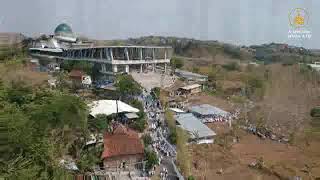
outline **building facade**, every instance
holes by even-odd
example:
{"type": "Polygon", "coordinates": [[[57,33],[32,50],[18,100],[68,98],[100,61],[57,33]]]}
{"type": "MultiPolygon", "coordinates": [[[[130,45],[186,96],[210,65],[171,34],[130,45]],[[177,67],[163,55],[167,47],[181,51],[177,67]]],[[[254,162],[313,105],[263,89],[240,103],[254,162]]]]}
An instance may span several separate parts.
{"type": "Polygon", "coordinates": [[[144,148],[142,143],[138,135],[138,133],[128,128],[121,124],[115,124],[113,130],[113,132],[105,134],[104,139],[104,150],[102,154],[103,163],[106,170],[126,170],[141,169],[143,168],[144,148]]]}
{"type": "Polygon", "coordinates": [[[89,46],[81,46],[84,44],[78,40],[72,31],[70,26],[66,24],[59,24],[54,33],[55,34],[41,40],[37,40],[33,43],[33,47],[29,49],[30,55],[41,60],[61,62],[66,61],[87,61],[100,65],[100,72],[106,75],[115,75],[119,73],[128,73],[133,70],[135,71],[142,72],[147,69],[155,70],[156,66],[162,66],[165,72],[170,61],[173,51],[171,47],[149,46],[99,46],[95,46],[92,44],[89,46]]]}

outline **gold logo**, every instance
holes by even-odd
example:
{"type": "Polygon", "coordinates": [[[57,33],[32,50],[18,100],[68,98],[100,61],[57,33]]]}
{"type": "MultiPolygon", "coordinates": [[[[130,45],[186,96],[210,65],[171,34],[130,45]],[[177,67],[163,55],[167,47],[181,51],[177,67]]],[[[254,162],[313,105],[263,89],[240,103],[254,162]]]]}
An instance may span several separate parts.
{"type": "Polygon", "coordinates": [[[305,9],[301,8],[296,8],[292,10],[289,14],[289,21],[291,26],[295,28],[299,28],[304,27],[308,24],[309,16],[308,12],[305,9]]]}

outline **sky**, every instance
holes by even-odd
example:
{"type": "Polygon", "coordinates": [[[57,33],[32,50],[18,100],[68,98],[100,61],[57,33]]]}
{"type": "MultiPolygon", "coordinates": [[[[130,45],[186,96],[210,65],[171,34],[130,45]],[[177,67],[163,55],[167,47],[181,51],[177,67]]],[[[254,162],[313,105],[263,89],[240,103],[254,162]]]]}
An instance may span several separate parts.
{"type": "Polygon", "coordinates": [[[240,45],[248,45],[268,43],[272,42],[285,43],[293,45],[320,49],[320,0],[0,0],[0,32],[20,32],[29,36],[37,36],[41,34],[52,34],[56,26],[61,23],[65,23],[69,24],[77,35],[81,35],[96,39],[123,39],[131,37],[136,37],[152,35],[185,37],[206,40],[215,40],[240,45]],[[304,8],[307,12],[309,21],[305,28],[313,36],[309,39],[292,39],[288,38],[288,31],[293,28],[289,25],[289,13],[295,8],[304,8]]]}

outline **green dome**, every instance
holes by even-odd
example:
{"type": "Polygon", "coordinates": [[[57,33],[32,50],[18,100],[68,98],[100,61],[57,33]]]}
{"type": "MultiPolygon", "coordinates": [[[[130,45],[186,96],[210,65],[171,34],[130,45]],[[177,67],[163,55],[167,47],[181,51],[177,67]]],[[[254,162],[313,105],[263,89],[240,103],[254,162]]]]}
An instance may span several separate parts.
{"type": "Polygon", "coordinates": [[[64,23],[61,23],[63,24],[59,24],[56,28],[54,32],[56,36],[57,35],[66,35],[68,36],[73,35],[73,34],[72,30],[70,26],[64,23]]]}

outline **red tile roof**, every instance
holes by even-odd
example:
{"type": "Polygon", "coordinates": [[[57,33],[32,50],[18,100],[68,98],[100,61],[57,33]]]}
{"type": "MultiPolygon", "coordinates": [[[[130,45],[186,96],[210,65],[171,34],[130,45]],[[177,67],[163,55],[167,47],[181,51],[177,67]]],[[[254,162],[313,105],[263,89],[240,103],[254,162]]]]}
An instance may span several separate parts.
{"type": "Polygon", "coordinates": [[[72,70],[69,74],[70,77],[75,78],[80,78],[81,80],[81,78],[84,74],[84,72],[80,70],[72,70]]]}
{"type": "Polygon", "coordinates": [[[118,124],[114,129],[113,133],[106,133],[104,137],[104,150],[102,154],[102,158],[104,159],[106,158],[124,155],[131,155],[142,154],[144,153],[144,149],[141,141],[139,138],[138,133],[120,124],[118,124]]]}

